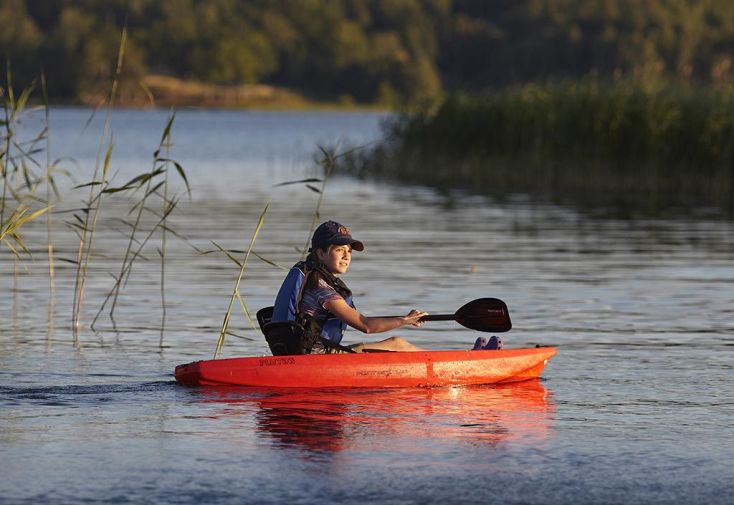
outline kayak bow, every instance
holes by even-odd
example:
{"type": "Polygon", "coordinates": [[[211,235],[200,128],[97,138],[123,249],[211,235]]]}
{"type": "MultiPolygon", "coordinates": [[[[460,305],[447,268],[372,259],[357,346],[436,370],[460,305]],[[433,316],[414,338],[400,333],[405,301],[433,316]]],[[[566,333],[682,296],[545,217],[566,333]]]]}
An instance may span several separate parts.
{"type": "Polygon", "coordinates": [[[556,354],[556,349],[551,347],[479,351],[473,350],[365,353],[349,354],[246,357],[199,361],[177,366],[175,370],[175,378],[179,383],[192,386],[223,386],[316,387],[408,387],[483,384],[515,382],[539,377],[548,361],[556,354]]]}

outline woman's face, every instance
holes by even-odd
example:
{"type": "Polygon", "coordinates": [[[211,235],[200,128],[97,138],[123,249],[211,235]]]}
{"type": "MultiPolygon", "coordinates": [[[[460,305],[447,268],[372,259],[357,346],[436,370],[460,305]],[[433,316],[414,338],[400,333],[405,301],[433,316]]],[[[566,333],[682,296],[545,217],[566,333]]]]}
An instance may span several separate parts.
{"type": "Polygon", "coordinates": [[[332,245],[327,251],[317,250],[317,254],[319,258],[330,272],[335,275],[342,274],[346,272],[350,264],[352,250],[351,245],[332,245]]]}

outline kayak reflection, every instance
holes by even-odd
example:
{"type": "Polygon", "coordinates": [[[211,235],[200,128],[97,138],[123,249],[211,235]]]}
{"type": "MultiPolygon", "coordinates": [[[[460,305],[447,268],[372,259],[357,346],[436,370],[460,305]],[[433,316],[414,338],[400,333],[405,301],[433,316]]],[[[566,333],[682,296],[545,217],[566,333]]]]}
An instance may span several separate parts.
{"type": "Polygon", "coordinates": [[[551,395],[538,379],[513,384],[462,387],[391,389],[300,389],[220,388],[201,391],[212,400],[228,404],[220,413],[229,416],[237,411],[236,404],[256,405],[254,413],[257,430],[280,446],[296,446],[312,451],[324,451],[397,449],[396,444],[407,450],[428,442],[454,441],[465,439],[473,443],[495,444],[499,443],[536,444],[548,438],[555,409],[551,395]]]}

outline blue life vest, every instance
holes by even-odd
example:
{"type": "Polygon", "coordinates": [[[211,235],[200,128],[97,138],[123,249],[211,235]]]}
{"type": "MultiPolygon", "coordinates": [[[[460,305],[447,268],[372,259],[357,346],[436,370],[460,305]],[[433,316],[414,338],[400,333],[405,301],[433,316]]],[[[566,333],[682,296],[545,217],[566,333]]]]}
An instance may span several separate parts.
{"type": "MultiPolygon", "coordinates": [[[[273,311],[272,321],[296,321],[297,307],[302,284],[305,278],[305,274],[298,264],[291,268],[280,288],[275,300],[273,311]]],[[[322,328],[321,336],[336,344],[340,343],[347,325],[337,317],[330,314],[322,328]]],[[[350,306],[354,307],[353,301],[351,295],[345,299],[350,306]]]]}

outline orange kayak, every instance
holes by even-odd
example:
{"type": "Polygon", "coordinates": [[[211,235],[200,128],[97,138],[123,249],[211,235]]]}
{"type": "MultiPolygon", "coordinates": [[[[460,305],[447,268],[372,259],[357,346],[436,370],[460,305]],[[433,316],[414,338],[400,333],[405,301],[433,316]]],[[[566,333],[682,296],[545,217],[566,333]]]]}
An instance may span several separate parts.
{"type": "Polygon", "coordinates": [[[177,366],[175,370],[175,379],[182,384],[194,386],[224,386],[309,387],[419,387],[503,383],[522,381],[539,377],[548,361],[556,354],[556,349],[551,347],[520,349],[358,353],[352,354],[273,356],[235,358],[199,361],[177,366]]]}

